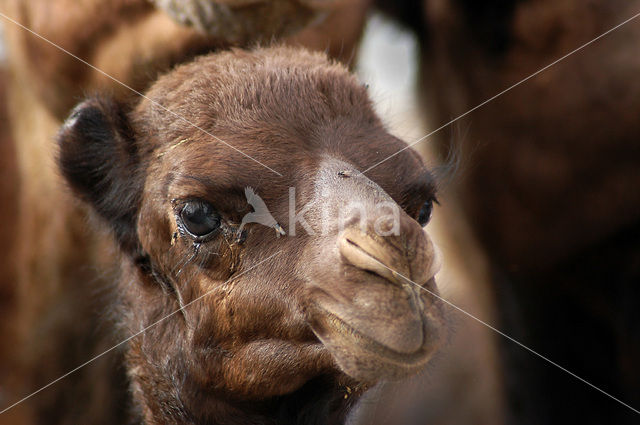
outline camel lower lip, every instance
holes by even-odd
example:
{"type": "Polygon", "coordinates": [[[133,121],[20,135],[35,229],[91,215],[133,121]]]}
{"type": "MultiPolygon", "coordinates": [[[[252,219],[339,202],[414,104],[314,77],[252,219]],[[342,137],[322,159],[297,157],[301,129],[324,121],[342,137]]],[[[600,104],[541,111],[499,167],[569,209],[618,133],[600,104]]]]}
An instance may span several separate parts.
{"type": "Polygon", "coordinates": [[[393,363],[405,366],[420,365],[424,363],[425,359],[429,356],[429,352],[423,347],[412,353],[402,353],[395,350],[358,331],[338,316],[330,312],[318,305],[317,307],[323,312],[324,322],[344,337],[350,339],[361,348],[393,363]]]}

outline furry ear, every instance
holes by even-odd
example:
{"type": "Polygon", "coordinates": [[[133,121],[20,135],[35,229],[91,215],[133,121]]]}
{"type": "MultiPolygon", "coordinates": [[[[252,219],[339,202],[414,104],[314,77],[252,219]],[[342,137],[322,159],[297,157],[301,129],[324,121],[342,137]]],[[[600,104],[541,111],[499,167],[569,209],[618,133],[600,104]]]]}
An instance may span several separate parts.
{"type": "Polygon", "coordinates": [[[129,121],[123,107],[110,99],[93,98],[84,101],[75,108],[65,122],[58,135],[59,152],[58,165],[64,177],[74,191],[76,195],[90,204],[100,217],[107,221],[124,251],[131,255],[137,251],[139,245],[136,233],[136,219],[143,186],[143,175],[139,169],[140,158],[129,121]]]}

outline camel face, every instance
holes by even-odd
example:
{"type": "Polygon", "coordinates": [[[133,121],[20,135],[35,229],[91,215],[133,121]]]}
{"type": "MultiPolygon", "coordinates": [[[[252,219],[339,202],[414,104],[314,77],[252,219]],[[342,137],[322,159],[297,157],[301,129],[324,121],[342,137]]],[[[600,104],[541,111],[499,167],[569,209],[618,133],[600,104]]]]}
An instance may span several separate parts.
{"type": "Polygon", "coordinates": [[[161,78],[132,112],[124,114],[110,102],[92,99],[80,105],[61,133],[61,167],[72,185],[111,226],[126,255],[124,268],[136,284],[126,294],[130,322],[142,327],[182,306],[181,313],[149,330],[141,341],[132,344],[133,379],[144,393],[154,392],[147,375],[162,377],[180,372],[186,386],[255,399],[290,393],[319,375],[330,375],[343,382],[373,383],[380,379],[401,378],[422,368],[441,341],[443,321],[434,278],[438,266],[433,244],[423,227],[434,192],[434,181],[415,152],[408,149],[365,174],[359,172],[407,146],[386,132],[373,111],[363,86],[341,66],[330,63],[322,56],[282,47],[248,53],[237,51],[202,58],[161,78]],[[86,146],[100,141],[111,160],[95,159],[98,172],[78,178],[91,162],[86,146]]]}

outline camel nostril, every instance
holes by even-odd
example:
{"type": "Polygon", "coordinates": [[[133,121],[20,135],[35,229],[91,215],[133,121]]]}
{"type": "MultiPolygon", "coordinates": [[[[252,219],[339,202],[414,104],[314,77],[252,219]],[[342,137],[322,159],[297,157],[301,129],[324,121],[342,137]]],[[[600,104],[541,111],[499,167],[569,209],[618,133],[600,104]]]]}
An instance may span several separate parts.
{"type": "Polygon", "coordinates": [[[433,278],[439,267],[436,253],[428,237],[413,238],[413,243],[409,246],[396,240],[398,236],[378,237],[371,236],[357,228],[352,227],[347,229],[338,237],[338,248],[344,262],[362,270],[374,273],[395,284],[404,285],[408,284],[412,281],[420,285],[433,278]]]}
{"type": "Polygon", "coordinates": [[[363,233],[352,229],[347,229],[339,238],[338,242],[339,250],[345,262],[360,269],[374,273],[394,283],[404,283],[400,275],[408,271],[406,256],[401,251],[389,244],[384,244],[377,241],[363,233]]]}

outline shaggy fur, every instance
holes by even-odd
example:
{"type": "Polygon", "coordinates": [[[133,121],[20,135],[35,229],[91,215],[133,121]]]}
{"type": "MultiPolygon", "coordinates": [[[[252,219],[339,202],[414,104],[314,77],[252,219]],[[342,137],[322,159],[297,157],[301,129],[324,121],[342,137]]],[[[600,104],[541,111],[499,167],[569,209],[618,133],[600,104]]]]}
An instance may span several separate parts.
{"type": "MultiPolygon", "coordinates": [[[[0,398],[4,407],[64,374],[117,342],[121,336],[113,331],[112,321],[120,317],[110,300],[117,268],[117,258],[109,229],[73,199],[54,163],[58,152],[53,140],[69,110],[85,95],[99,90],[119,100],[117,104],[138,103],[138,97],[112,80],[10,22],[3,27],[9,55],[6,90],[8,120],[2,114],[2,160],[1,215],[7,225],[3,225],[0,241],[5,249],[2,260],[1,304],[2,326],[0,398]]],[[[32,29],[71,53],[89,62],[130,86],[141,91],[176,64],[191,60],[195,55],[228,46],[227,40],[205,35],[177,23],[146,0],[35,1],[0,0],[1,12],[32,29]]],[[[129,414],[121,350],[114,350],[94,363],[93,367],[80,370],[0,417],[0,423],[105,423],[122,423],[129,414]]],[[[331,4],[323,20],[315,20],[287,39],[288,43],[306,45],[346,60],[352,58],[363,25],[367,0],[355,0],[331,4]]],[[[130,212],[116,211],[121,224],[130,221],[130,212]]],[[[87,166],[104,171],[106,164],[93,162],[87,157],[87,166]]],[[[104,212],[109,215],[109,202],[103,202],[104,212]]]]}
{"type": "Polygon", "coordinates": [[[356,173],[406,146],[385,131],[372,109],[365,90],[344,67],[328,62],[324,56],[281,47],[250,52],[236,51],[203,57],[159,79],[134,110],[107,98],[89,98],[76,108],[59,133],[61,171],[77,195],[88,203],[114,235],[123,255],[118,286],[121,338],[155,324],[126,345],[126,364],[136,413],[148,424],[334,424],[341,423],[364,387],[383,379],[398,379],[421,370],[443,340],[442,306],[437,298],[376,265],[383,262],[434,293],[437,259],[430,238],[417,221],[422,207],[434,198],[434,181],[415,152],[406,150],[366,176],[356,173]],[[289,205],[288,187],[295,187],[297,205],[316,204],[305,220],[317,229],[328,224],[330,232],[310,236],[299,229],[296,236],[277,237],[272,228],[249,223],[243,232],[238,231],[242,216],[250,211],[244,196],[245,187],[255,188],[277,220],[285,223],[289,205]],[[220,218],[220,228],[207,240],[193,239],[180,215],[185,204],[195,199],[210,202],[220,218]],[[399,234],[382,237],[372,233],[383,214],[375,209],[382,201],[399,207],[399,234]],[[351,200],[365,205],[366,216],[346,216],[346,229],[341,233],[338,221],[315,212],[322,206],[344,211],[351,200]],[[203,132],[201,128],[283,174],[279,176],[203,132]],[[188,117],[199,129],[172,114],[188,117]]]}

